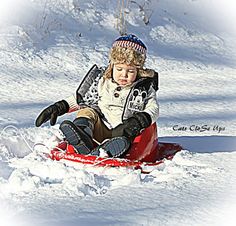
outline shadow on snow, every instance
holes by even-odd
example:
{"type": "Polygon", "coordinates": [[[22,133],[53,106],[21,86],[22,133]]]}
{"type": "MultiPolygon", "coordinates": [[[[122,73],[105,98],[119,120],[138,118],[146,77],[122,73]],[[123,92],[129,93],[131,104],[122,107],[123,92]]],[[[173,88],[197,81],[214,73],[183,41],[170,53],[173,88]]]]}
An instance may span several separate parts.
{"type": "Polygon", "coordinates": [[[192,152],[203,153],[225,152],[232,152],[236,151],[236,136],[179,136],[177,137],[160,137],[159,140],[161,142],[169,142],[178,143],[182,146],[184,150],[188,150],[192,152]]]}

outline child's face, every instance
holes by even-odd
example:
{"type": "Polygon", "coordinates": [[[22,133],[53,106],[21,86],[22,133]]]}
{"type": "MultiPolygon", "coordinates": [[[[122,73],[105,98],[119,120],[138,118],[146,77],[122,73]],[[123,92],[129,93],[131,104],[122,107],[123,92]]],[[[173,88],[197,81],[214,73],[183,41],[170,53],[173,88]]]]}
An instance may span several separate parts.
{"type": "Polygon", "coordinates": [[[138,70],[137,69],[136,67],[125,64],[115,64],[113,68],[113,78],[115,82],[121,86],[129,85],[133,83],[136,79],[138,70]]]}

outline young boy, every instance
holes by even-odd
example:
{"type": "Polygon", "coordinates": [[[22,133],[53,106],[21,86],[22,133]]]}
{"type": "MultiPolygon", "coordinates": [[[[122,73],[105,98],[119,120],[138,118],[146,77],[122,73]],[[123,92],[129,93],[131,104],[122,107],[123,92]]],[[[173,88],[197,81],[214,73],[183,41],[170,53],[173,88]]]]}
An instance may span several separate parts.
{"type": "Polygon", "coordinates": [[[94,65],[87,74],[77,89],[76,95],[55,103],[42,111],[36,120],[37,127],[49,120],[51,125],[55,125],[57,117],[68,112],[78,111],[76,119],[72,122],[67,120],[61,123],[60,129],[64,135],[66,140],[75,147],[78,153],[87,154],[97,154],[96,150],[92,152],[93,148],[93,140],[100,143],[107,139],[110,139],[104,143],[103,148],[109,155],[115,157],[120,156],[129,149],[130,144],[136,136],[140,134],[142,130],[148,127],[157,120],[159,113],[159,109],[156,97],[156,92],[158,84],[157,73],[153,70],[143,68],[146,58],[146,53],[147,49],[143,42],[133,34],[125,36],[122,36],[115,40],[111,49],[109,57],[110,62],[108,66],[105,70],[94,65]]]}

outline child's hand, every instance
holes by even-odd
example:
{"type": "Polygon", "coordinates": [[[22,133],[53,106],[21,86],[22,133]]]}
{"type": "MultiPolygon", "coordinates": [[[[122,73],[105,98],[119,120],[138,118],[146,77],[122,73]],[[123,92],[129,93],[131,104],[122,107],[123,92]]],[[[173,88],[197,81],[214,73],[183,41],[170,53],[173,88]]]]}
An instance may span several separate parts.
{"type": "Polygon", "coordinates": [[[62,115],[68,112],[69,108],[69,104],[64,100],[60,101],[55,103],[56,104],[51,105],[42,111],[38,117],[37,118],[35,123],[36,127],[42,126],[41,125],[49,120],[50,120],[50,123],[52,126],[55,125],[56,121],[58,116],[62,115]]]}
{"type": "Polygon", "coordinates": [[[116,137],[123,136],[130,138],[134,138],[138,135],[140,134],[141,130],[146,128],[150,126],[152,121],[150,116],[148,113],[144,112],[138,112],[131,117],[126,120],[124,120],[124,122],[116,127],[112,130],[112,137],[116,137]]]}

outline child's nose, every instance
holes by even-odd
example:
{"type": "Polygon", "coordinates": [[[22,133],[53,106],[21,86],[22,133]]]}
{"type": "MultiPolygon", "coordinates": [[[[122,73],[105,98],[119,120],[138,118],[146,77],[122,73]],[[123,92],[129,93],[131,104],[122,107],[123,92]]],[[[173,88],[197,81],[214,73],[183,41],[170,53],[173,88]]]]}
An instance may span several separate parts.
{"type": "Polygon", "coordinates": [[[128,77],[128,71],[124,70],[122,73],[122,77],[128,77]]]}

